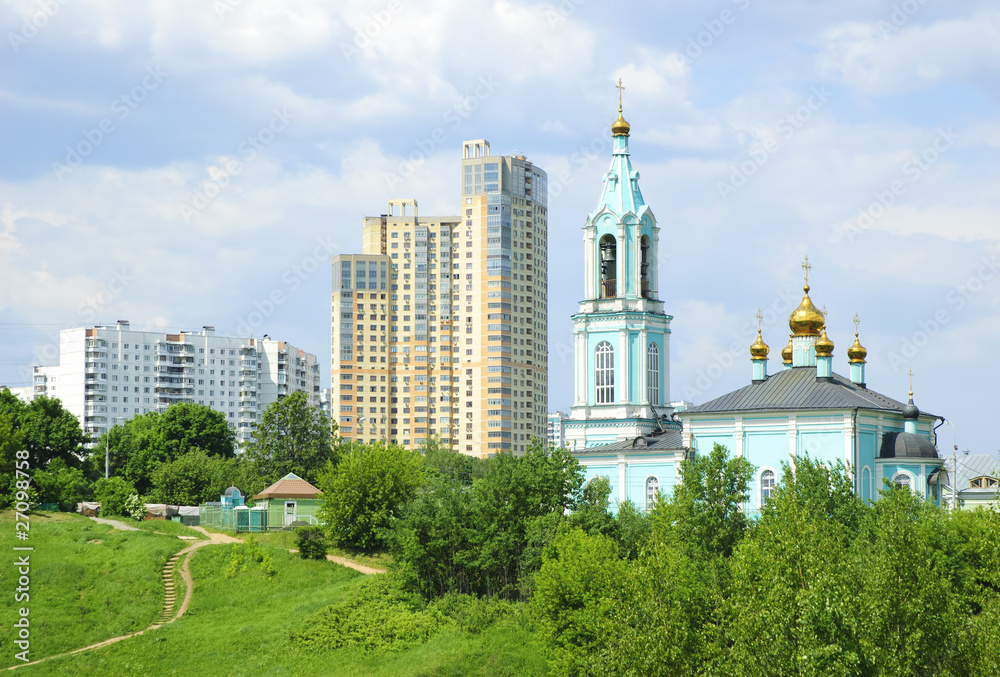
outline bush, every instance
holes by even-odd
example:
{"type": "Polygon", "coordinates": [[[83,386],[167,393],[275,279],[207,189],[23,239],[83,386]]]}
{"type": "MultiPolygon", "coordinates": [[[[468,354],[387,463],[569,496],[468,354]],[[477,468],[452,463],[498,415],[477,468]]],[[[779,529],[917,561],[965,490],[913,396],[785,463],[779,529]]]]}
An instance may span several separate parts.
{"type": "Polygon", "coordinates": [[[388,575],[368,577],[357,586],[356,593],[318,612],[300,633],[292,634],[292,642],[312,649],[331,650],[346,647],[356,647],[368,655],[402,650],[423,644],[440,629],[448,624],[448,619],[418,596],[404,591],[399,581],[388,575]]]}
{"type": "Polygon", "coordinates": [[[94,485],[94,500],[101,504],[101,515],[105,517],[111,515],[127,515],[126,503],[130,496],[136,493],[134,487],[124,479],[120,477],[100,478],[94,485]]]}
{"type": "Polygon", "coordinates": [[[304,527],[297,529],[296,544],[300,554],[301,558],[306,559],[310,558],[320,560],[325,559],[327,550],[327,544],[322,530],[318,527],[304,527]]]}
{"type": "Polygon", "coordinates": [[[137,521],[142,521],[145,517],[146,514],[145,505],[138,494],[134,493],[129,495],[125,503],[125,513],[137,521]]]}

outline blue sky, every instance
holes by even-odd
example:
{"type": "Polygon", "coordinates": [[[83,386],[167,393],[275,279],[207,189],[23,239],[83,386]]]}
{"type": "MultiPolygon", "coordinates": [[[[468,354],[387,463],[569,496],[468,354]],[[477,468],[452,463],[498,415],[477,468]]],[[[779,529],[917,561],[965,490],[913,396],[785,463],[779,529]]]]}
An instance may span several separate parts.
{"type": "MultiPolygon", "coordinates": [[[[773,372],[787,337],[787,315],[801,296],[801,258],[810,256],[813,300],[827,309],[837,372],[845,374],[855,312],[869,353],[868,385],[903,400],[912,367],[917,406],[953,420],[958,445],[976,452],[997,451],[991,411],[1000,373],[996,356],[1000,319],[1000,115],[1000,11],[993,2],[752,0],[601,3],[583,0],[555,3],[467,0],[368,2],[7,0],[0,16],[0,383],[27,385],[30,363],[49,357],[59,328],[125,319],[148,328],[265,332],[319,355],[329,376],[329,253],[359,253],[361,217],[382,213],[389,198],[414,197],[424,215],[457,211],[461,141],[487,137],[495,153],[523,153],[550,174],[550,223],[550,409],[569,409],[572,391],[571,320],[583,290],[581,226],[599,197],[618,96],[612,84],[622,77],[633,161],[660,226],[660,294],[673,318],[671,398],[705,401],[749,382],[754,312],[765,309],[773,372]]],[[[951,447],[953,430],[944,427],[940,446],[951,447]]]]}

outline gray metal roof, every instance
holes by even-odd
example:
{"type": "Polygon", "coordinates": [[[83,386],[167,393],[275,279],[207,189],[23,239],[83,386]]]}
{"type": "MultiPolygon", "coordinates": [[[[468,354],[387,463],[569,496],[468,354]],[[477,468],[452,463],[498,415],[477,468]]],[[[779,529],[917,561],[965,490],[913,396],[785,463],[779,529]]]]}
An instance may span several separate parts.
{"type": "Polygon", "coordinates": [[[942,456],[945,460],[945,466],[950,478],[956,478],[958,489],[969,489],[969,481],[982,476],[993,477],[1000,477],[1000,459],[988,454],[971,454],[957,453],[958,470],[956,474],[953,467],[951,451],[943,451],[942,456]]]}
{"type": "Polygon", "coordinates": [[[577,453],[597,452],[601,453],[626,451],[630,452],[666,450],[678,450],[684,448],[680,426],[676,424],[667,423],[665,431],[642,437],[632,438],[604,445],[585,448],[577,453]]]}
{"type": "MultiPolygon", "coordinates": [[[[776,410],[851,409],[856,408],[890,411],[901,413],[906,404],[871,390],[859,386],[837,374],[833,374],[830,381],[817,381],[815,367],[797,367],[783,370],[771,375],[763,382],[746,386],[681,413],[683,415],[690,414],[776,410]]],[[[926,412],[921,412],[921,416],[934,416],[926,412]]]]}

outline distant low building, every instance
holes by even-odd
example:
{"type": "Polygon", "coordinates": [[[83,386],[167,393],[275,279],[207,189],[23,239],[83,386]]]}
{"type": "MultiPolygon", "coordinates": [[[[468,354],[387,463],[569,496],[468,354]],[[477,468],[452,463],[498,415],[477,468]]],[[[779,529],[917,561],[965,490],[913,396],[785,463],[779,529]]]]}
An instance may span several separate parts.
{"type": "Polygon", "coordinates": [[[222,413],[236,433],[240,447],[252,441],[254,428],[267,405],[293,392],[305,392],[313,406],[320,406],[320,374],[316,356],[280,340],[215,335],[214,327],[206,326],[201,331],[172,333],[132,330],[128,321],[119,321],[116,325],[68,329],[60,331],[60,364],[34,367],[33,396],[44,395],[60,399],[64,407],[79,418],[83,430],[95,440],[114,425],[150,411],[161,412],[175,403],[200,403],[222,413]]]}
{"type": "Polygon", "coordinates": [[[945,457],[945,466],[949,478],[953,478],[955,482],[949,482],[943,489],[943,498],[946,505],[950,508],[954,507],[956,499],[958,508],[964,510],[973,510],[979,507],[1000,508],[1000,499],[997,494],[1000,489],[1000,459],[988,454],[970,454],[966,452],[955,457],[945,457]]]}
{"type": "Polygon", "coordinates": [[[322,503],[322,491],[293,473],[290,473],[254,496],[255,508],[265,507],[267,514],[266,523],[268,530],[290,527],[295,523],[318,524],[317,514],[322,503]]]}

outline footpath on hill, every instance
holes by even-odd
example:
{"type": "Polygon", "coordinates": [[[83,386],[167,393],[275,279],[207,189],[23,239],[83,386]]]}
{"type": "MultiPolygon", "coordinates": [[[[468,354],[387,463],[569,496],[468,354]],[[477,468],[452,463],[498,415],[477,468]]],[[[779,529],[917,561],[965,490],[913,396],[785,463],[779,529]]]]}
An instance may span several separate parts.
{"type": "MultiPolygon", "coordinates": [[[[163,577],[166,591],[164,607],[158,620],[143,630],[111,638],[67,652],[52,655],[27,663],[11,666],[6,670],[12,670],[44,662],[56,658],[78,654],[108,646],[132,637],[138,636],[174,622],[184,615],[190,604],[193,593],[193,579],[190,572],[190,559],[195,550],[208,545],[223,544],[236,544],[244,542],[232,536],[216,532],[210,532],[200,526],[190,527],[206,536],[210,540],[199,541],[179,551],[168,560],[163,569],[163,577]],[[175,612],[174,579],[177,564],[183,557],[183,562],[180,569],[180,575],[185,587],[184,599],[175,612]]],[[[327,555],[328,560],[368,575],[373,574],[385,573],[385,570],[366,566],[342,557],[327,555]]],[[[142,531],[137,528],[117,520],[94,517],[90,517],[94,521],[122,531],[142,531]]],[[[290,552],[299,552],[294,549],[290,552]]]]}

